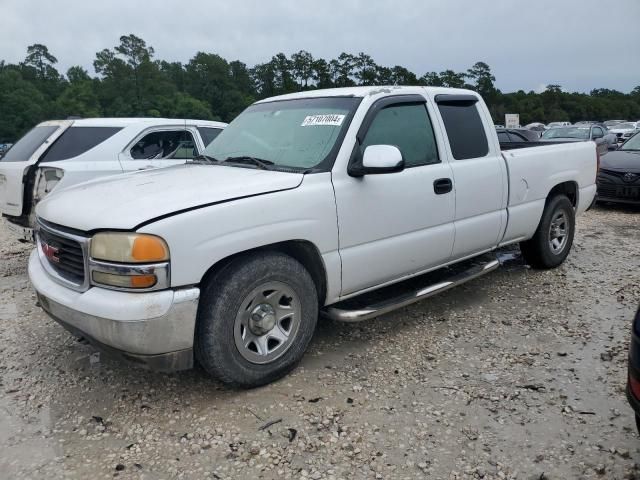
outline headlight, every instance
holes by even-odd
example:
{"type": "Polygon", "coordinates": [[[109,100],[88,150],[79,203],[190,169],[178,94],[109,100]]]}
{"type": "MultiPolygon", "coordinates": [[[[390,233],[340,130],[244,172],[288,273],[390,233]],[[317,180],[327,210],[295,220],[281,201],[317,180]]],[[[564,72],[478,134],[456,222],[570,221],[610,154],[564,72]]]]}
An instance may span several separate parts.
{"type": "Polygon", "coordinates": [[[104,261],[130,263],[145,263],[169,261],[169,250],[165,241],[156,236],[144,234],[113,232],[97,233],[92,239],[91,244],[91,258],[104,261]]]}
{"type": "Polygon", "coordinates": [[[169,288],[169,249],[165,241],[159,237],[153,235],[121,232],[104,232],[94,235],[91,242],[89,266],[92,284],[120,290],[132,290],[145,291],[169,288]]]}

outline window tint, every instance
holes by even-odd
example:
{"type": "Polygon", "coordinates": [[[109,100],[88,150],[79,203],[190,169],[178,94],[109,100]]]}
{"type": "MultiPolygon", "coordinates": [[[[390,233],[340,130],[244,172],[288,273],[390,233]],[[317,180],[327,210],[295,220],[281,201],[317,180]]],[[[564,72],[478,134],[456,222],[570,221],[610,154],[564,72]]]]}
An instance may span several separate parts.
{"type": "Polygon", "coordinates": [[[50,162],[64,160],[72,158],[82,154],[91,149],[121,130],[121,127],[70,127],[61,135],[45,153],[41,158],[41,162],[50,162]]]}
{"type": "Polygon", "coordinates": [[[446,131],[454,158],[459,160],[483,157],[487,155],[489,150],[488,143],[483,124],[480,116],[475,104],[461,103],[439,104],[438,106],[444,122],[446,131]]]}
{"type": "Polygon", "coordinates": [[[507,143],[511,141],[507,133],[505,132],[498,132],[498,136],[499,142],[504,143],[502,142],[507,142],[507,143]]]}
{"type": "Polygon", "coordinates": [[[219,135],[222,129],[216,128],[198,127],[197,129],[200,134],[204,144],[205,148],[219,135]]]}
{"type": "Polygon", "coordinates": [[[601,128],[597,127],[594,127],[592,133],[593,131],[592,136],[595,137],[600,137],[604,136],[604,132],[601,128]]]}
{"type": "Polygon", "coordinates": [[[130,154],[133,159],[190,159],[198,154],[195,148],[195,144],[191,133],[185,130],[174,130],[172,131],[162,131],[149,133],[138,141],[130,150],[130,154]]]}
{"type": "Polygon", "coordinates": [[[1,162],[23,161],[27,161],[33,154],[43,143],[48,138],[60,127],[57,126],[43,126],[39,127],[35,127],[26,134],[10,149],[6,153],[0,160],[1,162]]]}
{"type": "Polygon", "coordinates": [[[512,142],[523,142],[527,141],[527,139],[519,134],[514,132],[509,132],[509,137],[510,137],[512,142]]]}
{"type": "Polygon", "coordinates": [[[405,163],[407,167],[437,163],[439,162],[438,154],[433,129],[426,109],[423,104],[415,104],[411,105],[394,105],[380,110],[369,127],[362,145],[362,152],[368,145],[393,145],[398,147],[402,153],[405,163]]]}

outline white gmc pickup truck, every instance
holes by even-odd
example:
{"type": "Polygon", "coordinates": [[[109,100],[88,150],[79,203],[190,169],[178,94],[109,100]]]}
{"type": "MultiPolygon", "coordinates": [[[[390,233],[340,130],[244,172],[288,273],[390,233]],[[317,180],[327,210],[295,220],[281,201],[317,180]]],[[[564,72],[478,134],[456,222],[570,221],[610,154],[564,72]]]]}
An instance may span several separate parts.
{"type": "Polygon", "coordinates": [[[163,371],[191,368],[196,360],[212,375],[234,386],[251,387],[271,382],[289,372],[302,357],[312,337],[319,314],[335,320],[354,321],[367,319],[432,295],[499,267],[493,249],[519,242],[525,259],[535,268],[554,268],[562,263],[572,247],[576,216],[586,210],[594,198],[598,158],[593,142],[546,145],[502,151],[489,113],[482,99],[473,91],[417,87],[362,87],[297,93],[259,101],[240,114],[197,159],[189,164],[89,182],[49,195],[37,207],[37,247],[29,259],[29,275],[43,309],[59,323],[98,346],[133,362],[163,371]]]}

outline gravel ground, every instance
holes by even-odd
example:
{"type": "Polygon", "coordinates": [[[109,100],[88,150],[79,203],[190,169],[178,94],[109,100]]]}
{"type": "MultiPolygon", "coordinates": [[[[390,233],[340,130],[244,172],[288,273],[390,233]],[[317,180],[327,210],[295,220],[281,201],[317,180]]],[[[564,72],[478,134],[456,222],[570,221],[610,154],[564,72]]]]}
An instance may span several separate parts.
{"type": "Polygon", "coordinates": [[[108,359],[66,333],[37,308],[26,274],[27,247],[11,242],[3,225],[0,230],[0,478],[186,478],[190,479],[299,478],[368,478],[499,479],[640,478],[640,442],[624,392],[629,326],[639,301],[640,211],[600,206],[580,218],[573,251],[562,268],[545,272],[529,270],[517,256],[500,270],[440,296],[362,324],[321,322],[311,347],[300,367],[278,383],[251,391],[232,391],[210,379],[200,369],[171,375],[147,373],[108,359]]]}

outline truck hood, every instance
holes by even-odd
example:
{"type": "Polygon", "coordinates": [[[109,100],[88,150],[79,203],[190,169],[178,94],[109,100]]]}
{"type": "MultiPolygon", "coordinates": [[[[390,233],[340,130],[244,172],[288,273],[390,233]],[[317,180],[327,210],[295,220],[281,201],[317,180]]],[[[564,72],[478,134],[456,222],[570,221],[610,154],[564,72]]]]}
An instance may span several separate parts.
{"type": "Polygon", "coordinates": [[[36,212],[39,218],[59,225],[83,231],[90,231],[98,229],[116,229],[131,230],[142,224],[158,218],[241,198],[296,188],[302,182],[303,174],[291,173],[226,166],[186,164],[173,167],[144,171],[95,180],[53,192],[37,205],[36,212]]]}

